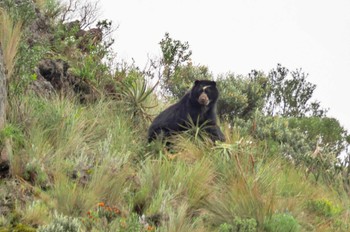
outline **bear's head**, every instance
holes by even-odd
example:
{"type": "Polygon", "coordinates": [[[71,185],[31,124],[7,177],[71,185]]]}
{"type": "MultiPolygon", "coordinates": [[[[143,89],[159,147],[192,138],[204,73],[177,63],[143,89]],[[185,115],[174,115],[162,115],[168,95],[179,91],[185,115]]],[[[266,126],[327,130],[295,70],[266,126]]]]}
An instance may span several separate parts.
{"type": "Polygon", "coordinates": [[[195,80],[194,85],[191,90],[191,101],[196,104],[198,104],[202,106],[207,106],[215,104],[218,98],[219,94],[218,90],[216,87],[216,83],[215,81],[203,80],[195,80]]]}

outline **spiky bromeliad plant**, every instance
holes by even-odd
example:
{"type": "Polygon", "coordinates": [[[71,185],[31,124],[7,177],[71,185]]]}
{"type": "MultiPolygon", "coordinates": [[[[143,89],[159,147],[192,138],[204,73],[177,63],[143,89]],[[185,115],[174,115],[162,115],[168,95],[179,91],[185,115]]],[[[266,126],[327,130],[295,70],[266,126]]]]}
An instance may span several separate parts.
{"type": "Polygon", "coordinates": [[[149,106],[149,103],[147,101],[150,97],[157,85],[157,84],[150,88],[148,87],[147,82],[139,73],[132,72],[128,75],[136,75],[135,77],[131,77],[129,80],[121,82],[121,90],[122,98],[125,99],[125,103],[127,107],[127,111],[130,113],[132,120],[143,122],[148,121],[152,118],[148,112],[149,109],[155,106],[149,106]]]}

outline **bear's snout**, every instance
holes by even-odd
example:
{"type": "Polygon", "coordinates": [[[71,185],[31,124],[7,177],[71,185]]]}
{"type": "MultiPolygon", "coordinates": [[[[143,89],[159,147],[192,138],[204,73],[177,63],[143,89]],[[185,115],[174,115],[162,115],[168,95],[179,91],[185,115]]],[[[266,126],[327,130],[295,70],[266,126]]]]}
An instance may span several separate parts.
{"type": "Polygon", "coordinates": [[[198,103],[202,105],[207,106],[209,103],[209,99],[206,93],[203,92],[203,94],[202,92],[198,99],[198,103]]]}

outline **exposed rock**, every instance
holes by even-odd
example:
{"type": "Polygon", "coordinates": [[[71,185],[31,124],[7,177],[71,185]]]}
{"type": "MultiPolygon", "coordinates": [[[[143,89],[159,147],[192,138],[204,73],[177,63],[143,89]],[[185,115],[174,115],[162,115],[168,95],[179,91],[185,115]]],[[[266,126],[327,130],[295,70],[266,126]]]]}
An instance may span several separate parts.
{"type": "Polygon", "coordinates": [[[78,181],[78,183],[84,186],[88,184],[88,183],[91,179],[91,171],[93,168],[93,166],[87,166],[81,163],[73,170],[72,176],[71,174],[72,179],[74,179],[78,181]]]}
{"type": "Polygon", "coordinates": [[[8,154],[8,152],[5,146],[4,150],[3,148],[0,155],[0,178],[8,177],[9,176],[10,164],[8,154]]]}
{"type": "Polygon", "coordinates": [[[6,205],[0,205],[0,215],[7,216],[11,211],[10,207],[6,205]]]}
{"type": "Polygon", "coordinates": [[[31,36],[27,39],[28,45],[32,45],[38,42],[49,41],[53,39],[53,35],[51,25],[50,27],[49,21],[40,11],[38,8],[35,8],[36,17],[29,27],[30,34],[31,36]]]}
{"type": "Polygon", "coordinates": [[[91,45],[95,46],[102,42],[103,37],[103,33],[101,28],[97,27],[98,28],[92,28],[88,30],[81,29],[80,21],[79,20],[75,20],[75,21],[68,22],[63,24],[65,32],[66,35],[62,35],[61,39],[64,40],[67,34],[68,35],[74,35],[75,39],[79,41],[78,45],[77,46],[80,50],[84,52],[88,52],[90,50],[89,47],[91,45]]]}
{"type": "Polygon", "coordinates": [[[49,82],[50,82],[54,89],[58,90],[62,89],[64,85],[68,83],[67,72],[67,71],[69,67],[68,63],[60,59],[54,60],[50,59],[46,59],[39,62],[38,69],[39,73],[43,78],[49,82]]]}
{"type": "Polygon", "coordinates": [[[96,98],[96,94],[93,90],[91,86],[81,78],[76,77],[68,72],[69,66],[67,62],[60,59],[55,60],[49,59],[45,59],[40,61],[38,67],[36,71],[37,78],[31,85],[30,89],[39,95],[44,96],[49,96],[53,93],[57,93],[67,95],[78,95],[81,102],[92,101],[96,98]]]}
{"type": "Polygon", "coordinates": [[[103,34],[102,29],[98,28],[93,28],[86,31],[81,29],[81,30],[78,31],[76,35],[76,39],[80,39],[78,46],[79,49],[84,52],[88,52],[89,50],[89,46],[91,45],[95,46],[101,42],[103,37],[103,34]]]}
{"type": "Polygon", "coordinates": [[[37,43],[42,43],[48,41],[50,41],[53,37],[52,28],[50,24],[50,20],[47,16],[43,14],[33,1],[29,0],[14,0],[14,3],[15,7],[20,7],[18,8],[25,6],[28,15],[32,15],[33,13],[34,17],[32,19],[32,17],[24,22],[25,26],[25,32],[23,33],[27,33],[31,35],[27,39],[27,41],[30,47],[37,43]]]}
{"type": "Polygon", "coordinates": [[[48,81],[40,74],[39,69],[36,69],[35,74],[36,72],[37,79],[33,82],[32,82],[30,86],[30,90],[34,91],[36,93],[41,96],[49,97],[51,94],[55,92],[55,90],[51,83],[48,81]]]}
{"type": "Polygon", "coordinates": [[[74,20],[76,21],[73,21],[65,23],[64,24],[66,31],[69,32],[76,29],[80,29],[80,21],[78,20],[74,20]]]}

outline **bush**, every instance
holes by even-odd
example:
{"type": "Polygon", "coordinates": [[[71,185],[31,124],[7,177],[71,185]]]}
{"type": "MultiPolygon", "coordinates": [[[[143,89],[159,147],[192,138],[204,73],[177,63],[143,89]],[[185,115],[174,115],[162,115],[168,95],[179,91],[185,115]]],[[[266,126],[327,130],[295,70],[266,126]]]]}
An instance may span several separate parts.
{"type": "Polygon", "coordinates": [[[36,231],[41,232],[77,232],[81,231],[80,227],[81,227],[80,223],[78,220],[78,219],[62,215],[59,215],[56,213],[53,220],[51,224],[41,227],[36,231]]]}
{"type": "Polygon", "coordinates": [[[331,217],[336,215],[340,213],[341,212],[341,208],[335,205],[330,201],[327,199],[318,199],[316,200],[310,200],[307,204],[308,209],[312,212],[313,212],[320,216],[331,217]]]}
{"type": "Polygon", "coordinates": [[[0,232],[35,232],[36,230],[36,229],[30,226],[22,224],[17,224],[17,225],[11,228],[0,227],[0,232]]]}
{"type": "Polygon", "coordinates": [[[265,90],[267,79],[263,74],[259,73],[255,73],[254,75],[244,76],[236,76],[233,74],[229,74],[225,76],[219,76],[217,82],[218,88],[220,91],[220,97],[218,100],[218,113],[221,117],[226,118],[233,120],[238,117],[238,118],[247,119],[251,118],[256,110],[260,111],[264,107],[265,102],[266,88],[265,90]]]}
{"type": "Polygon", "coordinates": [[[233,225],[225,223],[220,225],[219,230],[219,232],[255,232],[257,228],[257,224],[256,220],[252,218],[250,219],[241,219],[240,217],[236,217],[233,222],[233,225]]]}
{"type": "Polygon", "coordinates": [[[323,148],[330,153],[334,153],[337,157],[345,149],[345,142],[347,134],[346,130],[342,127],[337,119],[328,117],[305,117],[303,118],[291,118],[288,120],[290,128],[294,129],[294,128],[299,130],[305,134],[312,147],[316,147],[318,141],[321,137],[321,144],[323,148]]]}
{"type": "Polygon", "coordinates": [[[264,116],[261,112],[256,111],[252,117],[253,118],[248,120],[236,119],[235,122],[235,127],[239,129],[243,135],[249,135],[258,140],[263,141],[271,142],[278,145],[280,152],[286,156],[294,159],[297,164],[301,162],[304,155],[312,151],[312,148],[307,139],[306,135],[301,132],[296,128],[290,128],[289,125],[288,119],[282,117],[278,117],[264,116]]]}
{"type": "Polygon", "coordinates": [[[4,0],[0,2],[0,7],[4,8],[10,15],[12,19],[16,22],[20,21],[25,23],[25,25],[29,25],[35,18],[36,16],[35,12],[35,8],[31,1],[24,0],[22,1],[4,0]]]}
{"type": "Polygon", "coordinates": [[[271,219],[268,220],[265,224],[265,229],[266,231],[277,232],[294,232],[299,231],[299,224],[295,218],[291,215],[287,213],[277,213],[272,215],[271,219]]]}

